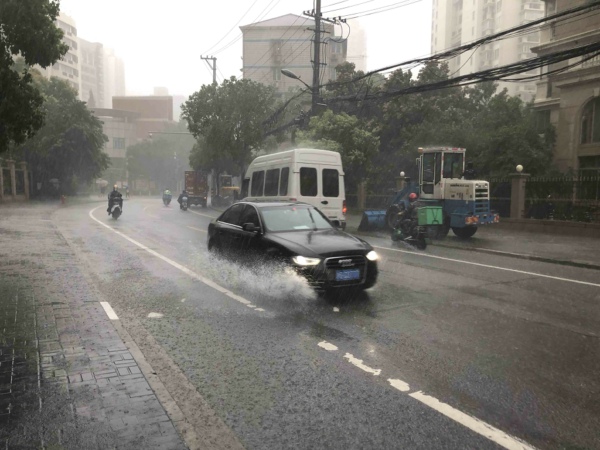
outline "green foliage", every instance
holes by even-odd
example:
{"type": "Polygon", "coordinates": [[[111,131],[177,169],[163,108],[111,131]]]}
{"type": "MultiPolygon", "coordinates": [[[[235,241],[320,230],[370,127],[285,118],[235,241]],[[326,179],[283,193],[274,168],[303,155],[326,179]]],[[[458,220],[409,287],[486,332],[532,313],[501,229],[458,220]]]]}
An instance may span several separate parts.
{"type": "Polygon", "coordinates": [[[7,150],[11,142],[20,144],[33,135],[43,125],[42,97],[33,84],[33,79],[27,66],[37,64],[43,67],[48,67],[58,60],[69,48],[61,42],[63,34],[53,23],[59,12],[59,1],[37,0],[1,0],[0,5],[0,75],[0,154],[7,150]],[[26,64],[15,68],[13,58],[21,54],[26,64]]]}
{"type": "Polygon", "coordinates": [[[38,87],[44,97],[43,111],[46,118],[45,123],[34,136],[15,149],[15,156],[20,160],[27,161],[36,181],[46,185],[49,180],[55,178],[60,181],[62,193],[71,194],[75,192],[79,184],[91,183],[109,164],[109,157],[103,150],[107,137],[103,134],[102,123],[86,107],[84,102],[78,101],[76,92],[64,81],[54,78],[49,81],[40,78],[38,87]]]}
{"type": "MultiPolygon", "coordinates": [[[[156,134],[152,139],[141,142],[127,148],[126,156],[129,179],[133,181],[143,179],[154,182],[159,190],[168,188],[174,191],[178,185],[183,183],[184,171],[189,169],[190,154],[195,142],[194,136],[182,134],[156,134]]],[[[183,133],[187,131],[184,121],[166,128],[165,132],[183,133]]]]}
{"type": "Polygon", "coordinates": [[[306,142],[306,146],[337,151],[341,154],[347,189],[355,190],[357,184],[365,179],[371,168],[371,163],[378,150],[379,140],[376,134],[377,130],[370,125],[353,116],[344,113],[336,114],[329,109],[320,116],[311,117],[308,129],[298,133],[298,140],[306,142]]]}
{"type": "Polygon", "coordinates": [[[253,150],[259,149],[263,143],[263,122],[274,112],[274,88],[246,79],[239,80],[233,77],[220,84],[204,85],[198,92],[194,93],[182,107],[182,117],[187,121],[190,132],[198,139],[198,143],[192,151],[190,162],[195,169],[215,169],[218,173],[226,170],[232,173],[241,173],[253,158],[253,150]]]}

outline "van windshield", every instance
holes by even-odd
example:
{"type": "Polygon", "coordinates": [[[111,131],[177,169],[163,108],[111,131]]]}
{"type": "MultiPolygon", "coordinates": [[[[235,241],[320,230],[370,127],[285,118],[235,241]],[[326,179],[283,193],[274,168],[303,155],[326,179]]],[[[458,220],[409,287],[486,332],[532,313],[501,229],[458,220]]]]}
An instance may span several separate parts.
{"type": "Polygon", "coordinates": [[[278,206],[261,208],[261,211],[265,227],[272,232],[291,231],[332,229],[333,228],[329,221],[315,208],[304,206],[288,205],[290,206],[278,206]]]}

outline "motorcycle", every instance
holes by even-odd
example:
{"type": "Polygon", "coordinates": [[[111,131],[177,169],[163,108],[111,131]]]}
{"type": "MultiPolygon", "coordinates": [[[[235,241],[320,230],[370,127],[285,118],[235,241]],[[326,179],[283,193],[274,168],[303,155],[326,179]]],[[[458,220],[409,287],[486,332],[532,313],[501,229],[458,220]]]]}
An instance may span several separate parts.
{"type": "Polygon", "coordinates": [[[418,225],[417,218],[413,217],[413,218],[402,219],[400,213],[392,231],[391,236],[392,241],[396,242],[399,241],[408,243],[408,244],[416,246],[417,249],[422,250],[426,249],[427,245],[426,239],[427,235],[426,227],[418,225]]]}
{"type": "Polygon", "coordinates": [[[188,197],[182,197],[182,200],[180,205],[180,209],[184,211],[187,211],[188,207],[188,197]]]}
{"type": "Polygon", "coordinates": [[[122,201],[123,200],[119,199],[118,200],[114,200],[112,205],[110,209],[110,214],[114,220],[117,220],[122,213],[122,201]]]}
{"type": "Polygon", "coordinates": [[[163,202],[165,206],[169,206],[170,202],[171,202],[172,196],[170,195],[163,195],[163,202]]]}

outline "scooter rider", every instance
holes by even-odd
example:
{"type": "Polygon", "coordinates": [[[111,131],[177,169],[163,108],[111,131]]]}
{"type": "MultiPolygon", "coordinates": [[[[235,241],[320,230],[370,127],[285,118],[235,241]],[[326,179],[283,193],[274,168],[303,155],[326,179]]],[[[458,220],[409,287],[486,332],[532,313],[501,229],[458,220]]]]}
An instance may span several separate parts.
{"type": "Polygon", "coordinates": [[[396,228],[400,227],[403,233],[410,234],[411,229],[413,224],[413,219],[416,219],[417,212],[417,208],[420,206],[420,202],[418,200],[418,195],[415,193],[410,193],[408,197],[409,203],[408,207],[401,211],[398,215],[396,224],[396,228]]]}
{"type": "Polygon", "coordinates": [[[188,197],[188,194],[185,188],[179,196],[177,200],[181,208],[181,205],[183,197],[188,197]]]}
{"type": "Polygon", "coordinates": [[[107,211],[109,215],[110,215],[114,202],[117,201],[122,210],[122,194],[117,190],[117,186],[116,183],[113,187],[113,189],[108,196],[108,206],[107,211]]]}

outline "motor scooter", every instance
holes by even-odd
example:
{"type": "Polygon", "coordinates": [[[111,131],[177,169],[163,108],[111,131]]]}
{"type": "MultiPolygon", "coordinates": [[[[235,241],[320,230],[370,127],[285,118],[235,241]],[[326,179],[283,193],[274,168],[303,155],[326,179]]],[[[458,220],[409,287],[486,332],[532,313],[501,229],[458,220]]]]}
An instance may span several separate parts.
{"type": "Polygon", "coordinates": [[[165,206],[169,206],[170,203],[172,198],[172,195],[167,194],[163,194],[163,202],[165,206]]]}
{"type": "Polygon", "coordinates": [[[189,197],[185,196],[181,198],[180,209],[183,211],[187,211],[188,207],[188,198],[189,197]]]}
{"type": "Polygon", "coordinates": [[[118,197],[113,199],[111,208],[110,209],[109,213],[115,221],[118,219],[122,213],[122,198],[118,197]]]}
{"type": "Polygon", "coordinates": [[[427,245],[427,234],[425,226],[419,226],[417,218],[414,217],[410,218],[402,218],[402,213],[398,213],[398,217],[391,234],[391,238],[393,242],[401,241],[416,246],[417,249],[422,250],[426,249],[427,245]]]}

